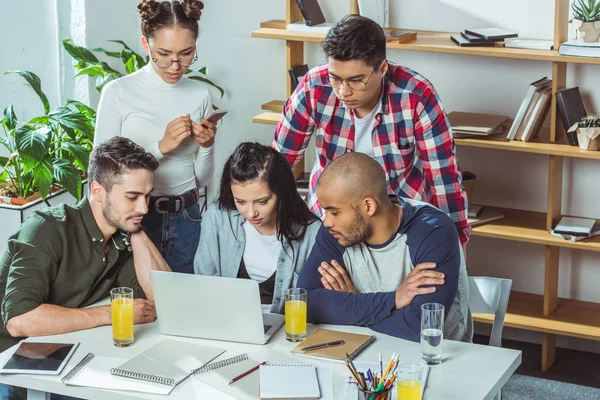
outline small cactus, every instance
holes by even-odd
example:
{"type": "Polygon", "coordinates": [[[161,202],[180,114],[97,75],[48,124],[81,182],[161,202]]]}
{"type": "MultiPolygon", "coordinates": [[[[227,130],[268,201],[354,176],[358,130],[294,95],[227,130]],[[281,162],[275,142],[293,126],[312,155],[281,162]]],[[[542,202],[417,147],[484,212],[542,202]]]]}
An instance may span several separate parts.
{"type": "Polygon", "coordinates": [[[583,117],[579,124],[579,128],[600,128],[600,116],[594,116],[593,115],[589,116],[583,117]]]}

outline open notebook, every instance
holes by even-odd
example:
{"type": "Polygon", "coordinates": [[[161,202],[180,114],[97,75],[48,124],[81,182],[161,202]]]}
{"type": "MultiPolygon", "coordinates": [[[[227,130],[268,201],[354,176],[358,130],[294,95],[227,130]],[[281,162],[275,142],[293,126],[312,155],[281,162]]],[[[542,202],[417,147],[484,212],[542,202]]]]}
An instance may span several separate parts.
{"type": "Polygon", "coordinates": [[[109,389],[137,391],[149,393],[167,394],[181,382],[191,375],[194,371],[210,362],[223,353],[223,349],[215,348],[171,340],[163,340],[140,354],[127,361],[119,358],[103,357],[97,357],[90,353],[62,379],[63,383],[70,385],[95,387],[109,389]]]}

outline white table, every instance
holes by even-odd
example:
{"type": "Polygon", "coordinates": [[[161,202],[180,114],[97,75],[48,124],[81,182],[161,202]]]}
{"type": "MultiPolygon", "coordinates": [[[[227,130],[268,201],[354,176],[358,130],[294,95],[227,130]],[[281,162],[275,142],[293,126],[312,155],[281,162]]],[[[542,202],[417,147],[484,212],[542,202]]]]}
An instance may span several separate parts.
{"type": "MultiPolygon", "coordinates": [[[[445,340],[443,346],[444,360],[442,364],[431,368],[425,391],[424,399],[451,399],[472,400],[492,399],[512,375],[521,362],[521,352],[512,350],[445,340]]],[[[112,332],[109,326],[43,338],[50,341],[73,340],[81,343],[64,371],[63,376],[89,352],[104,356],[126,358],[132,357],[165,338],[206,345],[226,349],[229,356],[247,352],[257,359],[279,362],[307,363],[332,372],[334,379],[334,398],[337,400],[344,387],[348,372],[344,364],[304,357],[291,356],[289,352],[296,345],[286,341],[283,327],[267,345],[254,345],[160,335],[157,323],[135,326],[135,344],[128,348],[116,348],[112,343],[112,332]]],[[[174,389],[169,396],[154,395],[134,392],[117,392],[93,388],[62,385],[59,376],[30,375],[20,374],[8,375],[0,375],[0,383],[28,388],[28,400],[47,400],[52,392],[87,399],[110,399],[119,400],[142,399],[202,399],[201,395],[195,392],[198,386],[191,377],[174,389]]],[[[356,361],[377,361],[377,354],[381,352],[387,361],[393,352],[399,353],[401,362],[418,362],[420,358],[420,344],[377,333],[365,328],[349,326],[333,326],[323,325],[327,328],[358,333],[376,334],[378,340],[358,357],[356,361]]],[[[309,324],[309,332],[316,328],[309,324]]]]}

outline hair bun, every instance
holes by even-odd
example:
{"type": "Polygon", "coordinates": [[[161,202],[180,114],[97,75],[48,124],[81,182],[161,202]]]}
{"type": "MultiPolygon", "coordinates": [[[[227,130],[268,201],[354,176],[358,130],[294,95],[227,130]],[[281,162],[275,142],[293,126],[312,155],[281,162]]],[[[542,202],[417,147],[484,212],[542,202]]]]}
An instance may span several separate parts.
{"type": "Polygon", "coordinates": [[[151,21],[157,17],[161,12],[162,8],[162,2],[153,0],[142,0],[137,6],[142,20],[145,22],[151,21]]]}
{"type": "Polygon", "coordinates": [[[183,13],[189,18],[198,21],[200,19],[204,5],[202,1],[198,0],[184,0],[181,2],[183,13]]]}

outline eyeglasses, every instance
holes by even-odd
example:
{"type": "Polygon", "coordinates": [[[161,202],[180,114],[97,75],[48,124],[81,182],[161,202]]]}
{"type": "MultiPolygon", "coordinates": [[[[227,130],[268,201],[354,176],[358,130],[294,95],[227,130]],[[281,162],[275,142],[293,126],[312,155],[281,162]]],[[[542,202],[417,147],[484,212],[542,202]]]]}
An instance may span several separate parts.
{"type": "Polygon", "coordinates": [[[378,68],[378,66],[373,69],[373,70],[369,77],[368,77],[366,81],[358,80],[352,80],[342,79],[329,74],[330,85],[335,89],[340,89],[344,82],[351,90],[356,91],[365,91],[368,83],[370,79],[378,68]]]}
{"type": "Polygon", "coordinates": [[[197,54],[194,48],[194,52],[188,55],[181,56],[178,60],[174,60],[167,56],[161,56],[160,54],[154,57],[152,50],[148,43],[148,46],[152,60],[159,68],[166,68],[170,67],[173,63],[177,62],[182,67],[188,67],[194,63],[197,59],[197,54]]]}

